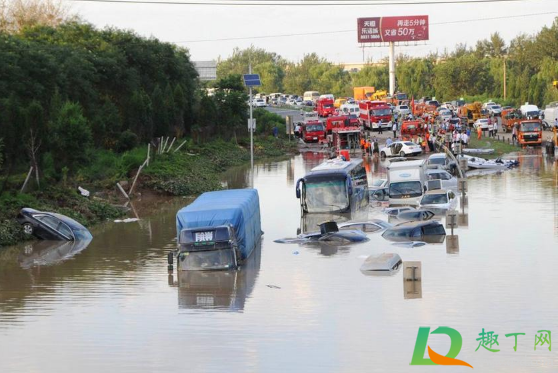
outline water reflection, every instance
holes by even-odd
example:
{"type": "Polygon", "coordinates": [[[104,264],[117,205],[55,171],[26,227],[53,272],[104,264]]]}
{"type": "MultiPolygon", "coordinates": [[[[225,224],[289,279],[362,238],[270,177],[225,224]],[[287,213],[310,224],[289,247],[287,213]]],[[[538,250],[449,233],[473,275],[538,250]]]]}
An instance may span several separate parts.
{"type": "Polygon", "coordinates": [[[178,285],[178,306],[182,309],[193,309],[212,310],[232,312],[244,311],[246,301],[250,296],[255,286],[260,269],[261,261],[261,244],[254,249],[252,254],[245,263],[239,270],[229,271],[177,271],[178,282],[174,282],[174,277],[169,274],[169,279],[170,285],[174,286],[178,285]]]}
{"type": "Polygon", "coordinates": [[[87,248],[91,242],[91,240],[72,241],[48,241],[38,241],[28,244],[22,249],[18,258],[18,262],[23,269],[29,269],[33,267],[55,265],[67,260],[78,254],[87,248]]]}

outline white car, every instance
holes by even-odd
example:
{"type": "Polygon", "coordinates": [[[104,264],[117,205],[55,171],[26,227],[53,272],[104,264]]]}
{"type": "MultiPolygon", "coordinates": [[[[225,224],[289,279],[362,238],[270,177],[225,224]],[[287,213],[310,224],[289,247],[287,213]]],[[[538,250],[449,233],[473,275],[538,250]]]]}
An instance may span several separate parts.
{"type": "Polygon", "coordinates": [[[407,105],[398,105],[394,110],[394,112],[396,112],[403,116],[405,116],[411,113],[410,107],[407,105]]]}
{"type": "Polygon", "coordinates": [[[443,120],[448,120],[452,118],[452,112],[448,109],[443,109],[438,111],[438,116],[443,120]]]}
{"type": "Polygon", "coordinates": [[[457,179],[448,172],[444,170],[438,169],[427,169],[426,172],[427,180],[432,181],[438,181],[439,187],[442,189],[451,190],[457,192],[458,186],[457,179]]]}
{"type": "Polygon", "coordinates": [[[427,165],[432,169],[439,168],[451,171],[456,168],[456,163],[452,160],[444,153],[434,153],[429,156],[429,157],[427,161],[427,165]]]}
{"type": "Polygon", "coordinates": [[[423,152],[421,146],[409,141],[396,141],[390,145],[385,147],[380,150],[380,154],[381,158],[398,156],[404,157],[410,155],[419,155],[423,152]]]}
{"type": "Polygon", "coordinates": [[[371,187],[369,188],[372,190],[380,189],[384,188],[388,186],[388,180],[384,178],[380,179],[377,179],[373,182],[371,187]]]}
{"type": "Polygon", "coordinates": [[[488,104],[486,108],[489,112],[490,114],[495,115],[500,115],[502,112],[502,108],[500,105],[496,104],[488,104]]]}
{"type": "Polygon", "coordinates": [[[253,106],[256,107],[267,107],[267,104],[265,100],[263,99],[257,99],[253,100],[253,106]]]}
{"type": "Polygon", "coordinates": [[[473,127],[476,129],[480,126],[483,131],[486,130],[488,130],[489,126],[488,119],[484,118],[479,118],[481,119],[478,119],[474,122],[473,127]]]}
{"type": "Polygon", "coordinates": [[[452,190],[439,189],[437,190],[427,191],[421,199],[419,205],[421,209],[431,210],[435,213],[440,211],[455,210],[457,207],[457,202],[458,198],[452,190]]]}

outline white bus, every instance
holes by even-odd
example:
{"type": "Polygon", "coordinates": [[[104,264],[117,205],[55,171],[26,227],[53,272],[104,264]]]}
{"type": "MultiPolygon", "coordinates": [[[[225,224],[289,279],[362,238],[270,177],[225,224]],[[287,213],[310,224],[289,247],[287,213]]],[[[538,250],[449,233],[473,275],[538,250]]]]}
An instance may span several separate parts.
{"type": "Polygon", "coordinates": [[[320,95],[318,91],[306,91],[305,93],[304,91],[303,100],[306,101],[311,101],[315,102],[319,99],[320,95]]]}

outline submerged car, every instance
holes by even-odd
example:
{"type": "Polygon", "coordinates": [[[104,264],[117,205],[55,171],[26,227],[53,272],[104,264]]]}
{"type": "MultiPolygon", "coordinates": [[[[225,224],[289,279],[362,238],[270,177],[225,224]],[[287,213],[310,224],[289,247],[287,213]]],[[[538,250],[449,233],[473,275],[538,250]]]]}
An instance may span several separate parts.
{"type": "Polygon", "coordinates": [[[76,221],[66,216],[56,213],[39,211],[31,208],[23,208],[17,216],[17,221],[23,226],[23,230],[26,235],[33,235],[40,239],[51,240],[64,240],[68,241],[91,240],[93,235],[82,225],[76,221]]]}
{"type": "Polygon", "coordinates": [[[396,242],[422,241],[428,243],[442,243],[445,239],[446,233],[443,225],[439,221],[431,220],[426,221],[414,221],[402,223],[386,230],[381,236],[389,241],[396,242]]]}
{"type": "MultiPolygon", "coordinates": [[[[429,182],[432,181],[437,181],[439,187],[435,189],[448,189],[452,190],[457,191],[458,188],[457,183],[457,179],[448,172],[444,170],[438,169],[430,169],[426,171],[426,175],[429,182]]],[[[431,188],[429,184],[429,190],[435,188],[431,188]]]]}
{"type": "Polygon", "coordinates": [[[388,276],[393,275],[398,272],[403,262],[401,258],[398,254],[394,253],[385,253],[378,255],[371,255],[365,260],[360,269],[362,273],[366,275],[377,276],[388,276]]]}
{"type": "MultiPolygon", "coordinates": [[[[325,222],[319,225],[320,229],[320,232],[313,232],[299,235],[295,238],[288,238],[275,240],[276,243],[296,243],[301,244],[324,243],[330,243],[338,245],[342,245],[369,241],[369,239],[363,231],[355,229],[351,229],[348,225],[345,229],[340,229],[336,222],[331,221],[329,222],[325,222]]],[[[362,227],[364,223],[359,223],[362,227]]]]}
{"type": "Polygon", "coordinates": [[[429,220],[436,215],[435,214],[435,213],[429,210],[407,210],[409,211],[404,211],[400,213],[397,215],[397,219],[403,221],[422,221],[429,220]]]}
{"type": "Polygon", "coordinates": [[[340,230],[357,230],[369,233],[377,232],[392,227],[392,224],[382,220],[378,219],[373,219],[369,221],[355,222],[348,222],[337,225],[340,230]]]}
{"type": "Polygon", "coordinates": [[[436,213],[444,212],[448,210],[453,210],[457,208],[457,197],[453,191],[449,190],[441,189],[437,189],[426,192],[420,201],[420,208],[428,209],[436,213]]]}

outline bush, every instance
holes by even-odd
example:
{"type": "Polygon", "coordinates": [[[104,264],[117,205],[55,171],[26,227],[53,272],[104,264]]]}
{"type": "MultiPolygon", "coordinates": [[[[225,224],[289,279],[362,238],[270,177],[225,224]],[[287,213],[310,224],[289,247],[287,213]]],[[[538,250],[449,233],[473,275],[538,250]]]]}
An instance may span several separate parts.
{"type": "Polygon", "coordinates": [[[119,138],[117,142],[116,147],[117,152],[123,152],[131,150],[137,146],[138,142],[138,136],[130,130],[126,130],[120,134],[119,138]]]}

